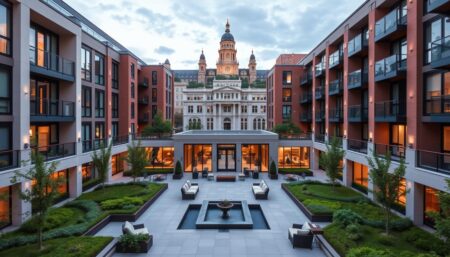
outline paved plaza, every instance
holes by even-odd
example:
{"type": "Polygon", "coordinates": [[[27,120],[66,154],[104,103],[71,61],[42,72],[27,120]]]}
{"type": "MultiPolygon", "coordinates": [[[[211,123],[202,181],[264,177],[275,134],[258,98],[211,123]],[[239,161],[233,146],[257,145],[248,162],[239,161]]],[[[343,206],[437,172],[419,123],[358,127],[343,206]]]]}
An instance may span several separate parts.
{"type": "MultiPolygon", "coordinates": [[[[135,223],[144,223],[154,238],[153,246],[147,254],[115,254],[116,257],[123,256],[183,257],[247,257],[256,256],[260,257],[289,256],[320,257],[326,255],[316,246],[312,249],[294,249],[288,239],[288,229],[294,223],[302,223],[308,219],[283,191],[280,184],[284,182],[283,176],[278,180],[270,180],[265,173],[263,177],[270,187],[269,200],[255,200],[251,190],[252,183],[260,181],[249,178],[245,181],[229,182],[218,182],[201,179],[194,181],[199,183],[200,191],[195,200],[185,201],[181,200],[180,188],[185,181],[192,177],[188,174],[178,181],[168,178],[169,188],[135,223]],[[203,200],[223,200],[221,199],[238,200],[247,200],[249,204],[256,203],[260,204],[271,229],[267,230],[230,230],[225,232],[217,230],[176,230],[189,204],[201,204],[203,200]]],[[[101,235],[119,237],[122,233],[121,228],[122,222],[112,222],[96,234],[101,235]]],[[[322,179],[324,175],[319,173],[317,179],[322,179]]]]}

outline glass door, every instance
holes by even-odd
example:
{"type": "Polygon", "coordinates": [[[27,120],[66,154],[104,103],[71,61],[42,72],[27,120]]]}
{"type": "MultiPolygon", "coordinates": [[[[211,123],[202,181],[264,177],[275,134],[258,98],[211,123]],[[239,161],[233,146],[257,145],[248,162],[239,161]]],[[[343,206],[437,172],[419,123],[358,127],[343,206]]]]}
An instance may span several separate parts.
{"type": "Polygon", "coordinates": [[[234,145],[218,145],[218,149],[217,152],[218,154],[217,159],[217,163],[218,171],[221,172],[228,172],[230,171],[235,172],[236,170],[236,146],[234,145]]]}

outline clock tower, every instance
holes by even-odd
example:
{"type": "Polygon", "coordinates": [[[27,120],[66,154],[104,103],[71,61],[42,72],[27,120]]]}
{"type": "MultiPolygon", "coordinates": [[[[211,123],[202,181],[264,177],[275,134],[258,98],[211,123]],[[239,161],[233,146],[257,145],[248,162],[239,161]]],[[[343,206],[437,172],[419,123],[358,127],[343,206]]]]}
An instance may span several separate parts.
{"type": "Polygon", "coordinates": [[[230,25],[228,20],[227,20],[225,32],[222,36],[220,44],[219,54],[219,58],[216,65],[217,67],[217,75],[232,75],[237,76],[239,69],[239,64],[236,57],[237,51],[235,48],[235,41],[233,36],[230,32],[230,25]]]}

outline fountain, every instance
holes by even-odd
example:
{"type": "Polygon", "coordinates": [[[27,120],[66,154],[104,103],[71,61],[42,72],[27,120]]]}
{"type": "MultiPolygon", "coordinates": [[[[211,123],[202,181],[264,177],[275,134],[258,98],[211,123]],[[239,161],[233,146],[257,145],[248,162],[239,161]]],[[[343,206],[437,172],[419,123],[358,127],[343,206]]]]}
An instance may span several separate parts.
{"type": "Polygon", "coordinates": [[[228,215],[229,210],[233,208],[234,204],[231,202],[227,200],[220,201],[222,202],[217,203],[217,207],[222,211],[222,216],[220,216],[224,219],[228,219],[229,217],[229,213],[228,215]]]}

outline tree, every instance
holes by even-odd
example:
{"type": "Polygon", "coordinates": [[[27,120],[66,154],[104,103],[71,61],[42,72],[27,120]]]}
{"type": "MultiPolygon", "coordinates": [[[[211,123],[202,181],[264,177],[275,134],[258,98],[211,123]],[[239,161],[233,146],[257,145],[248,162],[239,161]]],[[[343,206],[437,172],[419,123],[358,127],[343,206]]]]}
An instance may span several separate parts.
{"type": "Polygon", "coordinates": [[[97,172],[98,176],[98,178],[102,186],[103,189],[107,178],[109,169],[110,161],[112,153],[112,146],[111,144],[107,147],[101,146],[99,150],[93,152],[92,155],[92,162],[97,172]]]}
{"type": "Polygon", "coordinates": [[[383,158],[379,156],[373,151],[373,158],[367,158],[370,169],[369,176],[374,186],[375,190],[372,190],[376,200],[382,205],[385,215],[385,232],[388,236],[390,228],[391,209],[396,202],[399,196],[403,196],[408,192],[400,190],[400,185],[405,173],[406,165],[405,167],[404,159],[400,159],[400,164],[391,174],[389,171],[391,164],[391,155],[389,150],[383,158]]]}
{"type": "Polygon", "coordinates": [[[201,130],[203,126],[202,125],[200,120],[197,120],[195,119],[187,125],[187,130],[201,130]]]}
{"type": "Polygon", "coordinates": [[[157,134],[160,138],[161,134],[170,133],[172,132],[172,123],[168,120],[163,120],[162,114],[158,112],[155,116],[154,118],[151,126],[148,126],[143,129],[142,134],[144,136],[148,136],[157,134]]]}
{"type": "Polygon", "coordinates": [[[181,162],[178,160],[176,163],[174,174],[179,175],[183,174],[182,173],[182,169],[181,162]]]}
{"type": "Polygon", "coordinates": [[[301,134],[302,132],[302,130],[291,121],[290,121],[287,123],[280,124],[276,125],[273,129],[273,132],[283,135],[290,134],[301,134]]]}
{"type": "MultiPolygon", "coordinates": [[[[440,192],[439,195],[439,200],[441,211],[440,213],[433,213],[433,217],[435,221],[435,226],[438,234],[443,238],[445,238],[446,242],[450,242],[450,193],[448,192],[440,192]]],[[[450,179],[447,180],[447,188],[450,192],[450,179]]]]}
{"type": "Polygon", "coordinates": [[[340,164],[344,156],[345,152],[340,146],[340,141],[335,137],[333,137],[330,143],[326,144],[327,151],[321,155],[319,161],[320,165],[324,168],[327,175],[334,188],[335,182],[338,178],[342,172],[342,167],[341,169],[340,164]]]}
{"type": "Polygon", "coordinates": [[[27,172],[16,171],[15,174],[11,179],[11,183],[17,183],[21,181],[33,181],[33,186],[24,190],[24,191],[20,193],[20,197],[25,201],[33,203],[33,217],[37,228],[38,246],[40,250],[44,250],[43,241],[43,229],[45,224],[45,220],[49,209],[53,204],[55,200],[59,195],[58,188],[64,181],[60,178],[55,178],[52,176],[56,170],[58,163],[56,162],[51,162],[50,164],[46,164],[42,155],[36,151],[32,151],[31,159],[34,164],[27,172]]]}
{"type": "Polygon", "coordinates": [[[133,141],[131,145],[127,146],[128,150],[127,156],[125,159],[127,162],[131,167],[129,170],[133,179],[133,182],[135,182],[137,177],[141,176],[145,170],[145,168],[148,162],[147,159],[147,154],[145,148],[141,147],[141,143],[139,140],[137,144],[133,141]]]}

